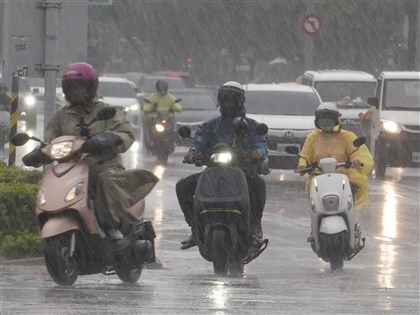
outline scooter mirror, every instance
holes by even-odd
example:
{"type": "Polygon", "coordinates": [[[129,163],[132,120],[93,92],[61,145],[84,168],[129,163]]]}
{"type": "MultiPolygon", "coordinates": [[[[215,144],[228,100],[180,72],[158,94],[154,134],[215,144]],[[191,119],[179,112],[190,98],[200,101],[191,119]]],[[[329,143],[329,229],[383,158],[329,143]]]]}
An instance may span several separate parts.
{"type": "Polygon", "coordinates": [[[17,133],[10,139],[10,143],[14,145],[15,146],[21,146],[25,144],[29,141],[31,137],[28,134],[24,133],[17,133]]]}
{"type": "Polygon", "coordinates": [[[361,146],[366,143],[366,138],[364,137],[358,137],[360,138],[356,138],[353,142],[353,145],[357,148],[361,146]]]}
{"type": "Polygon", "coordinates": [[[266,125],[267,124],[261,123],[256,126],[256,131],[258,135],[266,135],[268,132],[268,126],[266,125]]]}
{"type": "Polygon", "coordinates": [[[191,136],[191,131],[190,127],[186,126],[183,126],[178,129],[178,133],[181,137],[182,138],[190,138],[191,136]]]}
{"type": "Polygon", "coordinates": [[[181,102],[182,99],[181,98],[177,98],[175,101],[175,103],[177,103],[181,102]]]}
{"type": "Polygon", "coordinates": [[[150,105],[151,101],[149,99],[145,98],[144,97],[144,102],[147,103],[149,103],[150,105]]]}

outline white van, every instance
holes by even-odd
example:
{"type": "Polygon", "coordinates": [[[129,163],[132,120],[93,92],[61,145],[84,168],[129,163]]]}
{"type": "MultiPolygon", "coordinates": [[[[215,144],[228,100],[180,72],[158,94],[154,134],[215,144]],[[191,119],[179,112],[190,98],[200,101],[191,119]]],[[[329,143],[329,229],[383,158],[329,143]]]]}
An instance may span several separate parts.
{"type": "Polygon", "coordinates": [[[374,152],[375,166],[375,173],[377,177],[384,177],[387,166],[394,167],[420,167],[420,72],[416,71],[384,71],[378,76],[375,97],[368,98],[368,103],[374,106],[378,109],[380,118],[382,123],[380,133],[377,139],[374,152]]]}
{"type": "Polygon", "coordinates": [[[374,143],[374,139],[379,132],[380,123],[377,113],[373,113],[373,115],[364,115],[370,118],[361,122],[359,118],[361,114],[367,113],[371,106],[367,103],[368,98],[374,94],[377,79],[372,75],[363,71],[347,70],[308,70],[300,78],[301,84],[314,87],[318,92],[323,102],[336,102],[341,114],[341,120],[343,128],[354,132],[359,136],[366,136],[368,147],[371,148],[374,143]]]}

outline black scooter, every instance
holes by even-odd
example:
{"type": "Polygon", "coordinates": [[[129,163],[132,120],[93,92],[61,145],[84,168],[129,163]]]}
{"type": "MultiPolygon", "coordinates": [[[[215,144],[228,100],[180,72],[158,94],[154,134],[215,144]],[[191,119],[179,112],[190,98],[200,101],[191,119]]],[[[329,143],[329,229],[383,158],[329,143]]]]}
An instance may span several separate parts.
{"type": "MultiPolygon", "coordinates": [[[[248,128],[247,121],[243,118],[235,118],[234,123],[236,135],[232,146],[222,143],[218,144],[209,161],[198,158],[193,162],[196,166],[208,166],[200,175],[194,196],[194,215],[192,225],[192,235],[202,257],[207,260],[213,262],[214,272],[219,275],[225,275],[229,273],[237,276],[242,274],[244,270],[244,265],[250,262],[261,254],[267,246],[268,239],[264,240],[260,248],[253,247],[250,232],[250,210],[248,188],[245,174],[241,167],[251,162],[239,144],[246,136],[248,128]]],[[[187,126],[183,126],[177,131],[182,138],[196,139],[191,138],[191,129],[187,126]]],[[[260,135],[267,134],[268,127],[264,124],[259,124],[256,132],[260,135]]]]}

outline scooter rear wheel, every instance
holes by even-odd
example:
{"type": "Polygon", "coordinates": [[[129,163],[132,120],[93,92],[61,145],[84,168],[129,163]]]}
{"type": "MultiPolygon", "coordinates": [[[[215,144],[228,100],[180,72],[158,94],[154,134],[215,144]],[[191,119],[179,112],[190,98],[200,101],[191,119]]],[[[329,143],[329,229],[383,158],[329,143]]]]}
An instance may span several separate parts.
{"type": "Polygon", "coordinates": [[[134,283],[140,278],[142,271],[143,264],[136,265],[128,263],[124,261],[117,261],[114,267],[117,274],[121,281],[128,283],[134,283]]]}
{"type": "Polygon", "coordinates": [[[67,286],[68,285],[72,285],[76,280],[79,274],[75,257],[70,257],[71,239],[71,233],[66,233],[61,235],[60,235],[49,238],[45,240],[44,249],[44,256],[46,265],[48,272],[53,280],[59,285],[67,286]]]}

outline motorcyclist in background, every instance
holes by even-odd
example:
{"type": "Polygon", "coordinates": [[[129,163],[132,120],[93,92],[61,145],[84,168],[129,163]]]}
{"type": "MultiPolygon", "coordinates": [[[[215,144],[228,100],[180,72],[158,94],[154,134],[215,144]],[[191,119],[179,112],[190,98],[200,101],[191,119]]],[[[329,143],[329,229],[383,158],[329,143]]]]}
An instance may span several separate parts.
{"type": "MultiPolygon", "coordinates": [[[[346,162],[349,158],[349,154],[353,152],[356,148],[354,147],[353,142],[357,137],[353,132],[341,129],[340,114],[335,102],[325,102],[320,104],[315,112],[315,124],[316,128],[307,136],[300,155],[306,158],[309,164],[318,163],[322,158],[331,157],[336,159],[337,163],[346,162]]],[[[352,163],[352,167],[348,169],[344,168],[338,168],[337,172],[347,174],[351,185],[354,198],[355,208],[359,211],[370,202],[368,191],[368,179],[367,174],[370,173],[373,167],[373,159],[366,145],[362,145],[357,151],[350,155],[350,160],[352,163]]],[[[302,169],[308,166],[306,159],[300,158],[297,169],[302,169]]],[[[311,179],[317,175],[310,174],[306,182],[306,190],[309,194],[311,179]]],[[[300,175],[303,176],[305,173],[301,171],[300,175]]]]}
{"type": "MultiPolygon", "coordinates": [[[[90,197],[95,200],[95,206],[99,222],[108,229],[112,238],[117,239],[122,238],[121,230],[126,235],[126,223],[136,220],[127,213],[128,208],[144,198],[157,182],[157,178],[151,176],[149,172],[140,170],[124,170],[120,154],[128,150],[135,138],[131,124],[118,109],[116,115],[111,119],[104,121],[98,121],[89,126],[91,136],[105,131],[106,141],[102,142],[85,141],[83,151],[89,154],[81,156],[81,162],[89,165],[90,175],[94,182],[93,189],[89,190],[90,197]],[[112,141],[118,143],[117,152],[109,145],[112,141]]],[[[61,108],[54,114],[45,131],[45,139],[48,143],[54,138],[64,135],[79,135],[79,118],[83,117],[86,124],[96,116],[97,112],[110,105],[103,102],[97,94],[98,82],[98,75],[95,69],[88,63],[78,62],[67,67],[64,71],[62,78],[62,89],[69,104],[61,108]]]]}
{"type": "Polygon", "coordinates": [[[182,112],[182,105],[177,101],[176,97],[168,92],[168,82],[164,80],[158,80],[156,83],[156,93],[153,93],[146,97],[150,102],[145,102],[143,106],[144,118],[144,129],[143,129],[145,137],[144,138],[146,148],[151,148],[151,139],[150,141],[151,130],[153,123],[157,116],[159,111],[166,110],[172,113],[172,118],[175,119],[175,112],[182,112]]]}
{"type": "MultiPolygon", "coordinates": [[[[197,141],[192,144],[184,158],[185,161],[193,162],[197,157],[204,156],[204,159],[209,159],[211,154],[218,143],[225,143],[232,146],[235,133],[233,126],[233,119],[237,117],[246,117],[245,100],[245,92],[243,87],[239,82],[229,81],[218,89],[218,105],[220,108],[221,116],[205,122],[199,130],[195,133],[194,137],[197,141]]],[[[263,237],[261,222],[266,199],[266,187],[265,182],[259,174],[259,168],[267,151],[267,145],[265,136],[257,135],[256,130],[257,122],[249,118],[246,118],[250,130],[249,135],[246,139],[246,146],[245,151],[250,152],[250,156],[253,161],[251,168],[244,171],[246,176],[249,189],[250,205],[251,214],[250,218],[251,224],[251,235],[254,247],[259,247],[262,245],[263,237]]],[[[196,173],[178,181],[176,185],[176,191],[179,204],[184,214],[185,220],[189,226],[191,226],[194,213],[193,204],[193,200],[198,179],[201,173],[196,173]]],[[[185,240],[181,242],[181,249],[187,249],[196,245],[191,235],[185,240]]]]}

